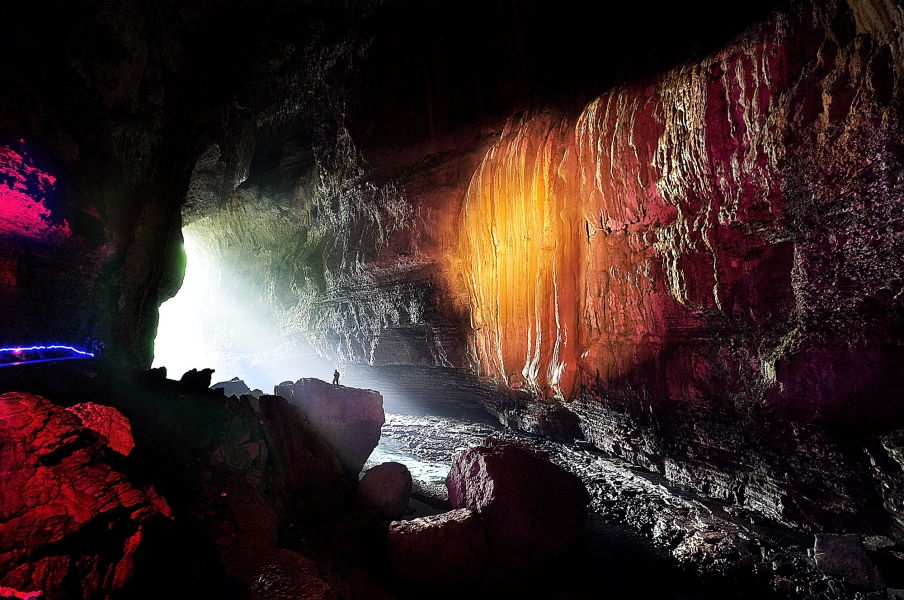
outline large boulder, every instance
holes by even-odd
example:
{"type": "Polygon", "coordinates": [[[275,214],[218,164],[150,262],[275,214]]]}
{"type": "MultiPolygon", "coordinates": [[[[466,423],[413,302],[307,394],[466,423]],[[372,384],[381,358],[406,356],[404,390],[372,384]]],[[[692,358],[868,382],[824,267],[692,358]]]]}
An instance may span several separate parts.
{"type": "Polygon", "coordinates": [[[490,552],[485,533],[474,511],[466,508],[406,521],[396,521],[390,525],[387,542],[388,554],[394,570],[401,578],[408,581],[450,585],[476,581],[484,574],[490,557],[490,552]]]}
{"type": "Polygon", "coordinates": [[[842,577],[845,582],[868,589],[877,590],[885,587],[882,576],[877,568],[870,560],[857,534],[847,534],[843,535],[822,533],[815,536],[814,554],[818,568],[828,574],[842,577]]]}
{"type": "Polygon", "coordinates": [[[312,428],[299,413],[301,408],[291,406],[284,397],[264,395],[259,398],[260,415],[264,428],[267,445],[272,451],[271,459],[276,470],[288,491],[304,496],[315,490],[321,491],[340,488],[346,484],[346,474],[336,456],[321,437],[317,436],[312,428]]]}
{"type": "Polygon", "coordinates": [[[391,520],[401,518],[405,513],[408,507],[412,489],[412,476],[405,465],[395,462],[388,462],[369,469],[362,478],[356,491],[354,502],[357,507],[371,509],[383,519],[391,520]]]}
{"type": "Polygon", "coordinates": [[[276,386],[276,394],[286,399],[292,404],[301,408],[307,421],[333,451],[348,474],[356,478],[367,459],[378,444],[385,419],[382,396],[376,391],[334,386],[318,379],[301,379],[294,383],[286,382],[276,386]]]}
{"type": "Polygon", "coordinates": [[[583,483],[579,478],[550,462],[546,454],[529,446],[488,439],[483,445],[460,452],[454,457],[452,467],[446,482],[452,507],[474,509],[486,533],[493,560],[512,569],[523,571],[533,569],[563,552],[581,535],[586,519],[589,496],[583,483]]]}
{"type": "MultiPolygon", "coordinates": [[[[103,462],[104,450],[108,445],[108,437],[90,430],[76,414],[54,405],[40,396],[14,392],[0,395],[0,585],[22,590],[42,590],[47,599],[103,597],[126,584],[132,572],[136,553],[143,539],[143,527],[156,515],[172,516],[166,501],[151,488],[137,489],[125,477],[103,462]]],[[[116,422],[126,419],[113,408],[102,411],[116,422]]]]}

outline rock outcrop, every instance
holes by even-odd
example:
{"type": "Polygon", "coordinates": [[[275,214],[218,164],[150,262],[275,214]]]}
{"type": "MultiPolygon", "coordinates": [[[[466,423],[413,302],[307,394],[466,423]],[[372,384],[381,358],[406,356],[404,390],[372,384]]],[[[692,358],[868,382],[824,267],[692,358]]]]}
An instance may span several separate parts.
{"type": "Polygon", "coordinates": [[[493,561],[517,571],[527,571],[537,568],[564,552],[582,534],[587,515],[589,496],[583,482],[577,477],[551,462],[544,452],[517,443],[488,439],[483,445],[463,451],[456,455],[446,482],[449,493],[449,501],[455,509],[472,509],[486,534],[493,561]]]}
{"type": "Polygon", "coordinates": [[[91,430],[104,438],[111,449],[124,456],[128,456],[134,446],[130,425],[127,419],[117,410],[103,405],[89,402],[75,405],[65,409],[77,416],[81,421],[84,427],[91,430]]]}
{"type": "Polygon", "coordinates": [[[2,396],[2,465],[20,465],[3,476],[0,518],[0,583],[22,591],[41,589],[52,598],[83,597],[82,588],[103,595],[115,586],[123,597],[241,597],[245,586],[262,599],[281,590],[312,598],[348,597],[351,571],[366,568],[362,558],[370,544],[363,521],[355,520],[348,478],[337,458],[300,415],[300,410],[278,396],[262,396],[256,412],[249,397],[225,397],[217,390],[196,390],[151,374],[71,361],[0,370],[0,392],[14,387],[41,394],[68,409],[28,394],[13,393],[2,396]],[[108,437],[84,426],[76,413],[90,417],[107,415],[114,430],[127,419],[135,446],[127,456],[108,447],[108,437]],[[157,512],[174,517],[152,519],[157,512]]]}
{"type": "Polygon", "coordinates": [[[442,514],[405,521],[395,521],[390,526],[387,541],[387,548],[390,561],[395,572],[406,581],[445,585],[453,585],[477,582],[484,575],[490,558],[490,551],[484,531],[474,511],[470,509],[457,509],[442,514]]]}
{"type": "MultiPolygon", "coordinates": [[[[49,600],[77,597],[101,597],[123,587],[132,575],[136,554],[144,537],[144,527],[157,515],[173,518],[166,501],[149,486],[142,489],[131,484],[126,477],[103,461],[102,454],[110,439],[122,444],[122,435],[98,435],[75,415],[104,414],[112,418],[115,427],[122,424],[124,417],[113,408],[83,405],[76,411],[69,412],[36,395],[8,392],[0,397],[0,578],[0,584],[22,590],[41,590],[49,600]]],[[[128,454],[127,448],[119,447],[116,451],[128,454]]]]}
{"type": "Polygon", "coordinates": [[[367,459],[379,442],[381,428],[385,420],[381,396],[378,392],[331,385],[318,379],[301,379],[294,383],[286,382],[276,386],[276,393],[286,399],[294,406],[299,408],[304,419],[322,438],[337,457],[351,477],[357,478],[367,459]]]}
{"type": "Polygon", "coordinates": [[[862,588],[873,590],[883,589],[885,585],[882,576],[877,568],[869,559],[857,534],[838,535],[834,534],[817,534],[815,539],[814,554],[818,568],[825,572],[842,578],[846,582],[862,588]]]}
{"type": "Polygon", "coordinates": [[[412,490],[412,477],[407,467],[401,463],[393,462],[387,462],[376,466],[366,471],[360,481],[355,494],[354,502],[356,506],[372,510],[382,518],[388,520],[393,520],[402,518],[408,508],[412,490]]]}

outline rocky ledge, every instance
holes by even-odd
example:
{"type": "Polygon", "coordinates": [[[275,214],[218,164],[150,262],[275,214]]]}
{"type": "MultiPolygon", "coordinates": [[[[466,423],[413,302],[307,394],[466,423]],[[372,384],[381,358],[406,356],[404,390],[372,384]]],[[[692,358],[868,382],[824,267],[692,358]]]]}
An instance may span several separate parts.
{"type": "Polygon", "coordinates": [[[103,598],[114,592],[121,598],[317,598],[328,599],[379,598],[384,592],[372,564],[382,544],[377,515],[353,508],[350,481],[336,456],[290,403],[280,396],[226,398],[220,390],[208,390],[210,371],[194,372],[179,382],[166,379],[164,371],[138,372],[87,362],[78,364],[49,363],[1,371],[0,380],[0,584],[19,596],[40,590],[48,600],[67,598],[103,598]]]}

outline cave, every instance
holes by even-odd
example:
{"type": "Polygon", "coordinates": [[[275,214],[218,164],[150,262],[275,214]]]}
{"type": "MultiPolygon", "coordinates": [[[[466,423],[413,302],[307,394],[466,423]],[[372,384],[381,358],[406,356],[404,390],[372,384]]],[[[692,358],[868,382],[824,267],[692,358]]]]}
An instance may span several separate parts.
{"type": "Polygon", "coordinates": [[[895,600],[904,597],[904,14],[900,0],[785,0],[594,3],[577,0],[197,0],[190,2],[11,0],[3,5],[0,78],[0,599],[277,598],[368,599],[447,598],[895,600]]]}

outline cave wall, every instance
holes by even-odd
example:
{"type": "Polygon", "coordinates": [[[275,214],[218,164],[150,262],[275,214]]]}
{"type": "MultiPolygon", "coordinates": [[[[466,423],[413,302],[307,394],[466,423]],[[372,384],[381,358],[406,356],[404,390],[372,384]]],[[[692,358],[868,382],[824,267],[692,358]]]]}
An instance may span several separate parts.
{"type": "Polygon", "coordinates": [[[716,385],[790,409],[833,411],[855,390],[882,376],[868,349],[882,339],[893,345],[900,316],[900,106],[897,34],[865,31],[845,4],[801,5],[751,30],[717,54],[669,72],[650,85],[618,88],[592,101],[575,120],[549,114],[515,118],[473,177],[463,211],[461,246],[475,329],[475,352],[485,374],[507,378],[513,368],[533,388],[571,399],[584,387],[604,386],[652,363],[652,372],[674,371],[661,382],[671,396],[701,397],[717,372],[692,362],[717,362],[716,356],[693,358],[708,342],[722,348],[730,337],[738,351],[720,368],[744,386],[716,385]],[[805,373],[788,361],[796,353],[812,354],[802,362],[811,368],[824,363],[837,373],[805,373]],[[572,378],[560,386],[563,363],[583,373],[583,387],[572,378]],[[530,280],[548,269],[555,283],[544,286],[530,280]],[[834,386],[844,380],[852,387],[840,393],[834,386]],[[668,353],[667,366],[654,364],[668,353]]]}
{"type": "Polygon", "coordinates": [[[649,84],[619,87],[591,101],[577,118],[548,112],[514,117],[472,178],[461,217],[461,259],[469,294],[473,330],[470,347],[479,371],[518,388],[529,388],[539,400],[527,408],[498,407],[507,421],[541,433],[562,434],[536,416],[558,403],[578,417],[580,433],[598,447],[663,474],[671,481],[799,527],[900,529],[901,467],[883,436],[904,424],[902,390],[902,186],[901,59],[904,13],[893,3],[796,3],[708,57],[670,71],[649,84]]]}
{"type": "Polygon", "coordinates": [[[176,291],[181,277],[180,226],[201,243],[209,259],[228,264],[241,276],[209,291],[244,298],[273,325],[283,356],[316,354],[338,362],[467,367],[522,393],[492,408],[513,425],[558,437],[583,436],[599,447],[707,494],[804,527],[900,529],[904,488],[900,480],[901,375],[901,56],[902,8],[889,0],[791,2],[770,17],[773,2],[748,3],[731,11],[703,0],[677,8],[650,1],[616,9],[579,2],[473,3],[393,2],[254,4],[199,2],[187,7],[44,2],[11,4],[0,64],[0,183],[26,213],[0,213],[0,343],[77,342],[95,331],[119,362],[149,366],[159,303],[176,291]]]}
{"type": "MultiPolygon", "coordinates": [[[[488,2],[424,4],[398,1],[376,7],[345,34],[304,42],[286,36],[280,63],[242,92],[242,115],[226,124],[197,162],[183,212],[186,231],[224,271],[240,272],[243,292],[254,297],[247,309],[275,328],[282,360],[305,360],[312,352],[337,363],[436,365],[466,367],[474,363],[468,348],[469,308],[458,259],[458,217],[469,180],[511,114],[541,102],[571,109],[582,105],[594,92],[628,76],[640,77],[717,46],[753,19],[768,12],[769,3],[754,3],[742,10],[718,12],[714,28],[703,27],[709,6],[701,1],[679,11],[658,7],[648,38],[620,29],[616,23],[636,19],[655,4],[612,10],[570,2],[565,4],[488,2]],[[546,27],[552,13],[562,27],[546,27]]],[[[214,360],[253,363],[273,358],[222,318],[211,317],[206,327],[209,339],[228,339],[214,360]]],[[[226,281],[210,293],[229,297],[241,291],[226,281]]]]}

